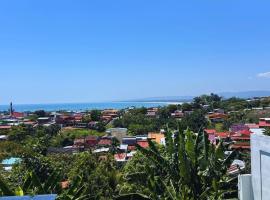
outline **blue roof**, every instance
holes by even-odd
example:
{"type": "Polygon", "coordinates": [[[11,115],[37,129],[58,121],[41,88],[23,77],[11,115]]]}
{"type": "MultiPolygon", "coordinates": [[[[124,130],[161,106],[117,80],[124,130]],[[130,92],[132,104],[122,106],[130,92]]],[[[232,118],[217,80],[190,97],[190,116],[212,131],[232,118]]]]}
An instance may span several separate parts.
{"type": "Polygon", "coordinates": [[[11,158],[3,160],[1,164],[4,165],[14,165],[14,164],[19,162],[22,160],[19,158],[11,157],[11,158]]]}
{"type": "Polygon", "coordinates": [[[38,195],[36,196],[18,196],[4,197],[0,197],[0,200],[55,200],[57,195],[38,195]]]}

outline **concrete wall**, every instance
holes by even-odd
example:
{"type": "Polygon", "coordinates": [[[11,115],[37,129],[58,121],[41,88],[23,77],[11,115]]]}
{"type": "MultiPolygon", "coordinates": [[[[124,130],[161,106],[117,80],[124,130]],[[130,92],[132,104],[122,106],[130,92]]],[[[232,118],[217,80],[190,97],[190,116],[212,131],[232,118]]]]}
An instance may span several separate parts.
{"type": "Polygon", "coordinates": [[[270,137],[262,135],[252,134],[251,137],[251,154],[252,176],[252,189],[253,187],[254,200],[269,200],[270,198],[270,137]]]}
{"type": "Polygon", "coordinates": [[[252,176],[249,174],[245,175],[239,175],[238,180],[239,199],[240,200],[253,200],[254,198],[253,199],[252,182],[252,176]]]}

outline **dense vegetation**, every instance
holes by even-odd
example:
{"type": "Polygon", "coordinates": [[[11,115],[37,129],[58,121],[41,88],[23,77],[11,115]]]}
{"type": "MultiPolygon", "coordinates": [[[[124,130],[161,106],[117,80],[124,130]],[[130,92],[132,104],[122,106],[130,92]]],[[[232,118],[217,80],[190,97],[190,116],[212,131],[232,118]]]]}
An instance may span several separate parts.
{"type": "MultiPolygon", "coordinates": [[[[196,97],[193,102],[180,105],[173,105],[160,107],[156,117],[148,117],[146,108],[123,110],[119,118],[113,120],[112,125],[116,127],[124,127],[128,129],[130,135],[139,135],[154,131],[158,132],[164,128],[166,135],[166,146],[161,146],[149,141],[150,146],[147,150],[137,146],[137,154],[124,165],[119,165],[114,161],[112,152],[105,154],[94,154],[90,151],[73,154],[48,154],[48,147],[62,147],[73,144],[74,139],[90,135],[103,136],[104,124],[100,130],[95,130],[67,128],[61,130],[59,126],[53,125],[48,127],[40,126],[34,127],[27,125],[14,126],[11,130],[5,130],[0,133],[9,135],[9,141],[0,141],[0,160],[11,157],[21,158],[21,162],[13,167],[11,173],[0,169],[0,195],[15,195],[57,193],[59,200],[84,199],[97,200],[104,199],[153,199],[168,200],[185,199],[189,200],[222,199],[236,196],[236,180],[228,176],[226,172],[232,161],[236,156],[243,157],[248,160],[249,155],[232,153],[229,157],[224,154],[226,147],[221,141],[215,146],[210,144],[202,130],[206,128],[215,128],[219,131],[227,130],[233,123],[257,122],[260,117],[269,116],[270,112],[266,110],[253,110],[249,108],[258,107],[268,107],[270,102],[269,98],[247,101],[243,99],[233,98],[225,100],[214,94],[196,97]],[[223,123],[212,123],[205,117],[208,112],[212,112],[217,108],[224,109],[228,116],[223,123]],[[171,113],[177,110],[186,112],[181,120],[171,117],[171,113]],[[62,187],[61,182],[68,184],[68,187],[62,187]]],[[[83,118],[84,123],[92,120],[99,121],[101,112],[96,110],[83,118]]],[[[32,119],[48,115],[42,111],[38,111],[31,115],[32,119]]],[[[268,129],[264,134],[270,134],[268,129]]]]}

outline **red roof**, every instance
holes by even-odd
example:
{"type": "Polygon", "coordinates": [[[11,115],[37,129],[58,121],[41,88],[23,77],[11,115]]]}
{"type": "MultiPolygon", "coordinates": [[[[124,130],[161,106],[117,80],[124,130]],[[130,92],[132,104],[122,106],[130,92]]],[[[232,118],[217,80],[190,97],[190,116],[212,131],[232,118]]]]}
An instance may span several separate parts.
{"type": "Polygon", "coordinates": [[[214,129],[205,129],[204,131],[208,134],[216,134],[216,130],[214,129]]]}
{"type": "Polygon", "coordinates": [[[250,140],[250,137],[242,136],[232,136],[231,139],[234,140],[250,140]]]}
{"type": "Polygon", "coordinates": [[[112,140],[107,138],[105,138],[101,139],[98,143],[98,145],[112,145],[112,140]]]}
{"type": "Polygon", "coordinates": [[[249,128],[251,129],[255,128],[259,128],[259,125],[257,124],[244,124],[249,128]]]}
{"type": "Polygon", "coordinates": [[[115,160],[122,160],[126,158],[127,154],[125,153],[119,153],[114,155],[115,160]]]}
{"type": "Polygon", "coordinates": [[[212,113],[214,114],[210,114],[207,116],[211,119],[215,119],[222,118],[224,119],[228,117],[226,114],[218,113],[212,113]]]}
{"type": "Polygon", "coordinates": [[[226,138],[230,137],[230,132],[220,132],[216,133],[216,137],[217,136],[221,138],[226,138]]]}
{"type": "Polygon", "coordinates": [[[253,133],[249,130],[242,130],[238,132],[243,135],[250,136],[251,133],[253,133]]]}
{"type": "Polygon", "coordinates": [[[8,125],[4,125],[6,126],[0,126],[0,129],[10,129],[12,127],[8,125]]]}
{"type": "Polygon", "coordinates": [[[270,127],[270,123],[268,123],[265,121],[260,121],[259,123],[259,127],[270,127]]]}
{"type": "Polygon", "coordinates": [[[20,118],[24,117],[24,113],[17,112],[13,112],[12,117],[19,118],[20,118]]]}
{"type": "Polygon", "coordinates": [[[234,144],[230,147],[233,149],[250,149],[250,145],[248,144],[234,144]]]}
{"type": "Polygon", "coordinates": [[[143,148],[148,148],[149,146],[149,144],[147,140],[140,140],[136,142],[138,143],[137,144],[143,148]]]}

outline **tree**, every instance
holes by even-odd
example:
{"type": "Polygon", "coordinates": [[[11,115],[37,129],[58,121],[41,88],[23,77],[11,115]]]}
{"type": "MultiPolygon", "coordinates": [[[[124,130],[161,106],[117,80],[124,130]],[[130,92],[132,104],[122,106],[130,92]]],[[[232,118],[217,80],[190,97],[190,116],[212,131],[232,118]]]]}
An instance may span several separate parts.
{"type": "Polygon", "coordinates": [[[268,126],[266,129],[265,127],[264,134],[265,135],[270,136],[270,128],[268,126]]]}
{"type": "MultiPolygon", "coordinates": [[[[163,199],[176,200],[180,199],[191,200],[222,199],[236,195],[237,197],[237,189],[231,183],[238,178],[230,180],[227,176],[227,171],[237,153],[233,152],[230,156],[226,156],[223,149],[223,144],[219,143],[216,147],[208,141],[207,135],[202,132],[195,134],[188,130],[184,131],[180,127],[178,131],[174,133],[167,129],[166,136],[166,145],[164,150],[158,149],[154,143],[149,139],[149,149],[146,149],[136,146],[143,155],[150,163],[139,171],[128,173],[125,175],[134,177],[138,180],[143,179],[150,194],[146,194],[151,199],[163,199]]],[[[144,194],[139,194],[143,196],[144,194]]]]}
{"type": "Polygon", "coordinates": [[[46,112],[43,110],[38,110],[33,113],[39,117],[45,117],[46,116],[46,112]]]}
{"type": "Polygon", "coordinates": [[[91,120],[94,121],[99,121],[101,116],[101,111],[99,110],[91,110],[90,114],[91,116],[91,120]]]}
{"type": "Polygon", "coordinates": [[[104,132],[106,129],[106,127],[104,123],[102,122],[98,122],[96,125],[96,130],[100,132],[104,132]]]}
{"type": "Polygon", "coordinates": [[[205,116],[204,112],[201,111],[201,110],[197,110],[186,116],[182,119],[182,122],[183,126],[188,127],[189,127],[191,131],[197,132],[201,129],[207,127],[208,122],[205,116]]]}
{"type": "Polygon", "coordinates": [[[191,111],[192,109],[192,105],[188,103],[183,103],[181,107],[182,107],[182,111],[191,111]]]}

